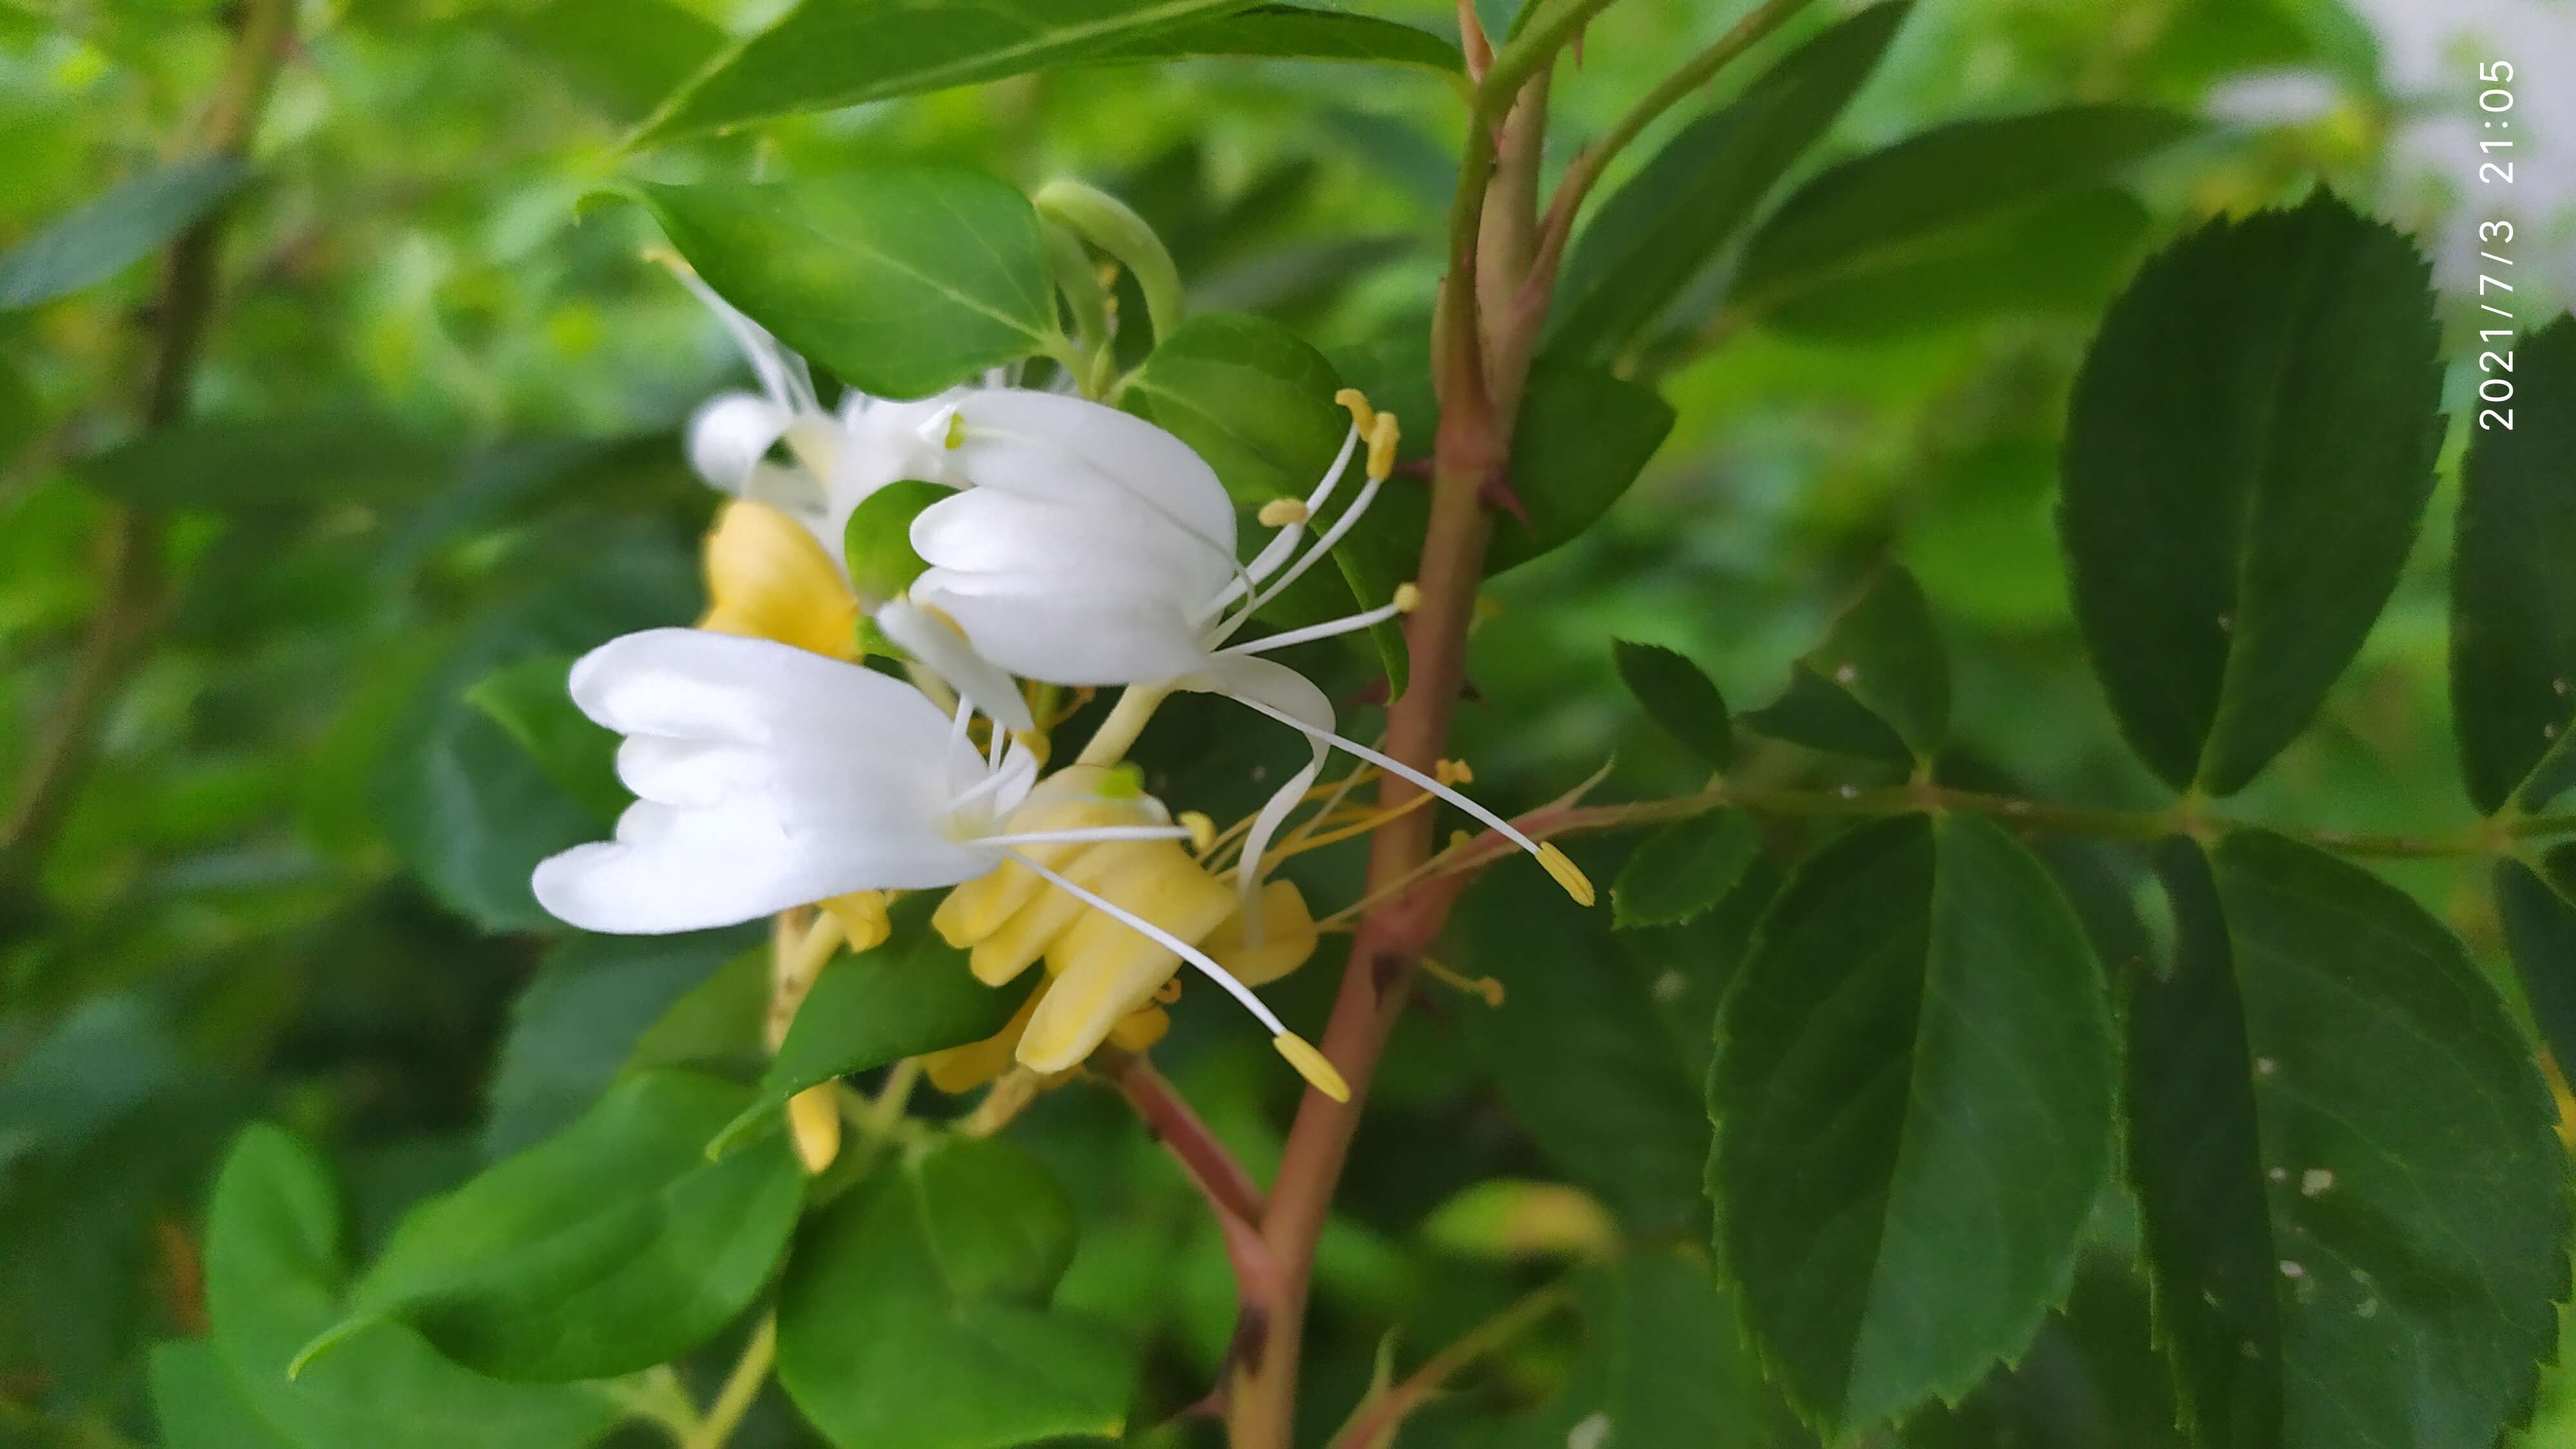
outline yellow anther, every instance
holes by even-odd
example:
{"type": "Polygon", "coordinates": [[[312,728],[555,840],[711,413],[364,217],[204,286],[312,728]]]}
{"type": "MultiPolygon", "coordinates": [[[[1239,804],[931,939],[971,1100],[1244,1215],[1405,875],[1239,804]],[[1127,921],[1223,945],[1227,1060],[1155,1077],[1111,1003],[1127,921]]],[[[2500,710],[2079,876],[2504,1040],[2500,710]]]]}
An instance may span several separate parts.
{"type": "Polygon", "coordinates": [[[1491,1008],[1498,1009],[1504,1005],[1506,993],[1503,983],[1493,977],[1468,977],[1425,955],[1418,961],[1425,974],[1463,993],[1478,997],[1491,1008]]]}
{"type": "Polygon", "coordinates": [[[1216,836],[1215,826],[1209,816],[1200,811],[1186,811],[1177,816],[1177,822],[1189,832],[1189,838],[1195,851],[1203,856],[1214,847],[1216,836]]]}
{"type": "Polygon", "coordinates": [[[1579,905],[1589,907],[1596,902],[1596,893],[1593,885],[1581,870],[1553,843],[1541,843],[1536,859],[1579,905]]]}
{"type": "Polygon", "coordinates": [[[1418,586],[1410,581],[1398,585],[1394,592],[1392,602],[1398,613],[1411,613],[1419,606],[1421,596],[1418,586]]]}
{"type": "Polygon", "coordinates": [[[1348,1102],[1351,1096],[1347,1082],[1321,1052],[1295,1033],[1283,1033],[1273,1038],[1274,1048],[1318,1091],[1338,1102],[1348,1102]]]}
{"type": "Polygon", "coordinates": [[[1163,983],[1155,992],[1152,999],[1158,1004],[1167,1006],[1177,1003],[1181,998],[1184,989],[1180,978],[1176,975],[1163,983]]]}
{"type": "Polygon", "coordinates": [[[1391,475],[1396,465],[1400,431],[1397,416],[1392,413],[1377,413],[1368,432],[1369,446],[1367,465],[1368,476],[1374,480],[1383,480],[1391,475]]]}
{"type": "Polygon", "coordinates": [[[967,435],[967,427],[961,411],[952,410],[944,441],[945,448],[952,451],[962,447],[967,435]]]}
{"type": "Polygon", "coordinates": [[[1263,505],[1258,514],[1258,520],[1263,527],[1280,528],[1306,522],[1311,513],[1303,500],[1283,497],[1274,499],[1263,505]]]}
{"type": "Polygon", "coordinates": [[[1335,403],[1351,413],[1357,432],[1365,439],[1373,436],[1377,414],[1363,393],[1354,388],[1345,388],[1336,393],[1335,403]]]}
{"type": "Polygon", "coordinates": [[[1464,760],[1442,759],[1435,763],[1434,777],[1441,784],[1454,787],[1463,784],[1473,783],[1475,776],[1471,766],[1464,760]]]}

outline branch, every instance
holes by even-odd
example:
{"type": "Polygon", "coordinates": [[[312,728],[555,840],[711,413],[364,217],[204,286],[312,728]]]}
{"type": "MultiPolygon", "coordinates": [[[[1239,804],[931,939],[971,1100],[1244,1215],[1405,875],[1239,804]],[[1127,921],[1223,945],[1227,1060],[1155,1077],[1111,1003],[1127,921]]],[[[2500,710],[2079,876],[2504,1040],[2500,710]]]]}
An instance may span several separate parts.
{"type": "Polygon", "coordinates": [[[1107,1060],[1106,1073],[1141,1118],[1150,1132],[1173,1154],[1217,1215],[1249,1225],[1260,1222],[1265,1206],[1260,1188],[1184,1099],[1146,1058],[1112,1050],[1096,1054],[1096,1060],[1107,1060]]]}
{"type": "MultiPolygon", "coordinates": [[[[0,897],[31,885],[96,755],[100,723],[126,677],[144,656],[164,612],[163,525],[157,515],[121,505],[111,517],[103,603],[92,621],[68,686],[28,760],[11,814],[0,828],[0,897]]],[[[166,255],[162,293],[155,311],[155,355],[143,405],[144,432],[163,431],[184,419],[207,324],[216,300],[220,243],[232,207],[223,204],[179,235],[166,255]]],[[[204,112],[200,148],[205,155],[241,154],[292,36],[293,0],[251,0],[239,15],[230,63],[204,112]]]]}
{"type": "Polygon", "coordinates": [[[1560,1283],[1543,1288],[1520,1299],[1436,1353],[1403,1381],[1365,1402],[1333,1445],[1333,1449],[1386,1449],[1403,1420],[1434,1397],[1449,1379],[1573,1300],[1573,1294],[1560,1283]]]}

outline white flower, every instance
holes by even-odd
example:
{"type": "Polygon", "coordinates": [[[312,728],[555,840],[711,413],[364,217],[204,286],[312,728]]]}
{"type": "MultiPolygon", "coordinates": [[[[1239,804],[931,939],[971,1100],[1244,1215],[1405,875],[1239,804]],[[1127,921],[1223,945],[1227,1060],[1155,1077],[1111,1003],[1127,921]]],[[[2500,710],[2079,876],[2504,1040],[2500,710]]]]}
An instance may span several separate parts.
{"type": "Polygon", "coordinates": [[[1319,774],[1328,746],[1337,746],[1449,800],[1533,854],[1578,900],[1590,901],[1592,888],[1559,850],[1533,841],[1500,817],[1418,771],[1335,733],[1332,705],[1310,681],[1260,653],[1370,627],[1412,607],[1410,584],[1382,608],[1237,644],[1230,642],[1255,613],[1325,557],[1367,510],[1394,465],[1395,419],[1345,392],[1354,422],[1328,472],[1307,499],[1264,509],[1279,531],[1249,564],[1238,562],[1234,506],[1212,469],[1177,437],[1141,419],[1080,398],[998,389],[960,399],[944,436],[956,473],[970,485],[919,513],[910,540],[928,567],[909,588],[909,602],[954,624],[974,651],[1010,673],[1059,684],[1150,686],[1224,694],[1309,736],[1313,761],[1283,784],[1261,814],[1245,847],[1242,888],[1255,890],[1262,849],[1319,774]],[[1301,553],[1305,525],[1331,501],[1364,440],[1369,450],[1365,481],[1347,508],[1301,553]]]}
{"type": "Polygon", "coordinates": [[[678,277],[723,321],[758,378],[762,391],[721,393],[700,406],[688,424],[687,447],[692,466],[707,482],[725,492],[776,508],[803,523],[837,564],[843,557],[843,530],[857,504],[884,486],[904,479],[956,483],[938,433],[924,428],[972,390],[960,388],[921,400],[877,399],[848,388],[836,413],[820,405],[808,365],[755,322],[728,304],[685,266],[674,266],[678,277]],[[784,442],[789,462],[771,461],[771,453],[784,442]]]}
{"type": "Polygon", "coordinates": [[[910,684],[773,640],[666,627],[623,636],[586,654],[571,670],[570,694],[591,719],[626,736],[617,756],[620,777],[640,798],[620,816],[613,841],[579,845],[539,864],[531,882],[539,902],[555,916],[584,929],[617,934],[664,934],[733,924],[859,892],[946,887],[977,879],[1013,862],[1198,967],[1265,1023],[1280,1051],[1312,1076],[1320,1058],[1245,987],[1196,946],[1072,881],[1025,848],[1082,842],[1190,839],[1157,802],[1144,802],[1143,823],[1013,832],[1005,824],[1030,796],[1039,770],[1035,756],[1000,728],[989,755],[973,747],[963,704],[952,718],[910,684]]]}

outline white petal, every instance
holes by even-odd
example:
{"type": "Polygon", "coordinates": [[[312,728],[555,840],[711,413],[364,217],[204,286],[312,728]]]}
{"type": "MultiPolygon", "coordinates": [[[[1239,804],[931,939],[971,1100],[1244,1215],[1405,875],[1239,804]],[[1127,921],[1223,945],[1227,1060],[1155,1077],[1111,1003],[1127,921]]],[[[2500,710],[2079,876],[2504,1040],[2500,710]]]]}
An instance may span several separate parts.
{"type": "Polygon", "coordinates": [[[911,686],[860,667],[769,640],[679,628],[661,628],[622,636],[587,653],[572,669],[568,686],[574,700],[592,719],[620,733],[755,744],[771,744],[789,731],[818,733],[871,755],[934,763],[947,756],[948,718],[911,686]]]}
{"type": "Polygon", "coordinates": [[[1208,602],[1234,575],[1234,566],[1157,515],[1119,503],[1095,507],[1017,496],[988,488],[970,488],[930,506],[912,520],[909,537],[915,551],[930,565],[962,574],[989,574],[1047,580],[1049,587],[1075,591],[1097,589],[1166,596],[1177,611],[1187,613],[1208,602]]]}
{"type": "Polygon", "coordinates": [[[872,617],[879,630],[970,701],[976,709],[1009,730],[1022,731],[1034,728],[1034,720],[1016,682],[1004,668],[983,655],[956,626],[928,613],[911,600],[898,599],[882,605],[872,617]]]}
{"type": "Polygon", "coordinates": [[[703,929],[756,919],[784,909],[866,889],[918,889],[952,885],[985,873],[1000,863],[1000,854],[932,840],[889,842],[839,835],[792,835],[754,810],[671,811],[648,804],[654,823],[615,842],[580,845],[540,863],[531,882],[536,896],[549,913],[583,929],[618,934],[658,934],[703,929]]]}
{"type": "Polygon", "coordinates": [[[1047,454],[1070,454],[1219,549],[1230,564],[1235,556],[1235,509],[1214,472],[1195,452],[1170,433],[1130,414],[1083,399],[1024,389],[996,389],[973,393],[957,405],[968,423],[961,465],[978,486],[1003,486],[1042,494],[1061,490],[1060,463],[1051,463],[1047,454]]]}
{"type": "Polygon", "coordinates": [[[788,409],[768,399],[746,393],[721,393],[699,406],[688,424],[687,450],[692,467],[707,482],[728,492],[743,494],[767,453],[784,435],[794,416],[788,409]]]}
{"type": "Polygon", "coordinates": [[[911,597],[952,617],[980,655],[1023,677],[1061,684],[1098,686],[1161,682],[1202,669],[1209,660],[1198,629],[1169,599],[1098,592],[1072,592],[1014,586],[993,576],[959,575],[933,568],[914,582],[911,597]]]}

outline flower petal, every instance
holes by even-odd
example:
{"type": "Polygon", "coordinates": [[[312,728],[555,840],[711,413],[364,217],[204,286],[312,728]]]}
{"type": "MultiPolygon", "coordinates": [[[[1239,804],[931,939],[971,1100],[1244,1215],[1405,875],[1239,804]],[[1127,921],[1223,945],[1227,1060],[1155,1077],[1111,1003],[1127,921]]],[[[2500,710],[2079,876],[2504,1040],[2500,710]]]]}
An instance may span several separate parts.
{"type": "Polygon", "coordinates": [[[979,486],[995,486],[1040,496],[1061,495],[1066,485],[1061,461],[1067,453],[1220,550],[1229,562],[1236,556],[1234,507],[1212,468],[1177,437],[1131,414],[1080,398],[1023,389],[995,389],[973,393],[957,405],[968,425],[959,452],[961,469],[979,486]]]}
{"type": "Polygon", "coordinates": [[[750,484],[755,469],[786,432],[794,416],[786,407],[758,395],[731,391],[711,398],[694,412],[687,426],[687,451],[693,469],[709,483],[729,493],[742,494],[750,484]]]}
{"type": "Polygon", "coordinates": [[[1198,628],[1165,597],[1094,593],[1071,594],[983,575],[962,575],[934,568],[915,581],[910,596],[952,618],[979,655],[1022,677],[1069,685],[1116,685],[1159,682],[1198,671],[1209,663],[1198,628]]]}

